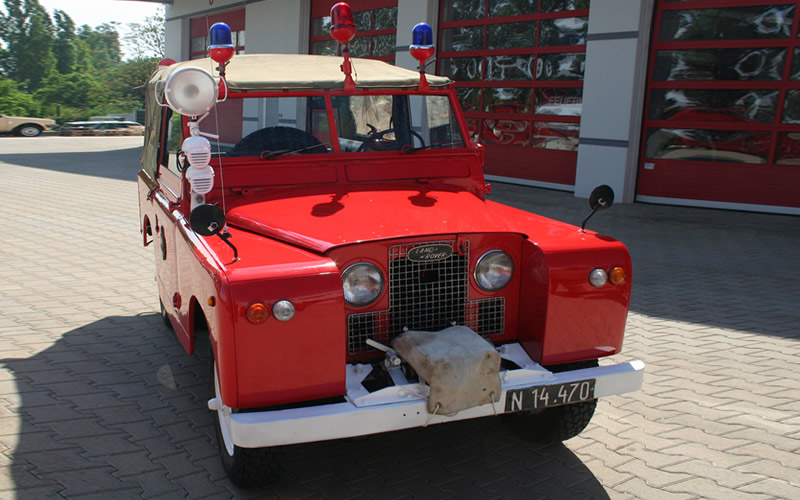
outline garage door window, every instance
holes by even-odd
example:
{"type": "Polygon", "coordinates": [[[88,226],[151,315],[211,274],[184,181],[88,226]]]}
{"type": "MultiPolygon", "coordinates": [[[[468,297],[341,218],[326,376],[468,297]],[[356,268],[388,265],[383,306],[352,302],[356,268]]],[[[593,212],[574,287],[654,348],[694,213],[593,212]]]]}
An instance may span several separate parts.
{"type": "Polygon", "coordinates": [[[586,36],[588,24],[589,0],[443,0],[440,5],[438,72],[453,79],[472,132],[478,140],[486,145],[487,173],[509,177],[571,186],[574,181],[582,97],[586,36]],[[510,153],[515,161],[507,161],[510,153]]]}
{"type": "Polygon", "coordinates": [[[637,194],[646,197],[681,198],[765,205],[800,204],[796,191],[800,158],[800,56],[797,20],[799,1],[773,2],[730,0],[694,1],[662,1],[657,5],[651,49],[648,90],[637,194]]]}

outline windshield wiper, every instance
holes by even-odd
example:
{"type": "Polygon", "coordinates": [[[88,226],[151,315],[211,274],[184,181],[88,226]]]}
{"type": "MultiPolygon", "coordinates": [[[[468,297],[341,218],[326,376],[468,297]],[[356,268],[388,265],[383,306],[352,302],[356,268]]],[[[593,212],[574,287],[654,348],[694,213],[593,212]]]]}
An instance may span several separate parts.
{"type": "Polygon", "coordinates": [[[416,147],[412,147],[405,144],[399,151],[404,154],[409,154],[417,151],[429,149],[438,149],[447,147],[458,146],[463,146],[463,142],[459,141],[455,141],[451,142],[432,144],[424,146],[416,147]]]}
{"type": "Polygon", "coordinates": [[[260,159],[272,159],[276,157],[288,154],[295,154],[319,148],[320,147],[328,147],[328,145],[324,143],[314,145],[310,146],[293,150],[262,151],[260,155],[259,154],[260,159]]]}

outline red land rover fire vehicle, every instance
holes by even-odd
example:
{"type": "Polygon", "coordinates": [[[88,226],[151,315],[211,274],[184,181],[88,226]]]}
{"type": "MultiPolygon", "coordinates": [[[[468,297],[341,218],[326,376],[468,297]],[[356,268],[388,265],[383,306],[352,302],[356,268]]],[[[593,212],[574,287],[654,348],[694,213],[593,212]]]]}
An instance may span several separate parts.
{"type": "MultiPolygon", "coordinates": [[[[644,365],[638,361],[598,367],[597,359],[620,352],[631,291],[631,260],[625,246],[611,238],[486,200],[482,147],[471,141],[450,80],[369,60],[308,55],[234,55],[224,24],[211,28],[210,58],[162,65],[148,83],[145,144],[138,181],[143,244],[153,243],[162,313],[190,355],[204,337],[210,345],[212,392],[207,406],[214,412],[221,460],[234,484],[255,484],[270,474],[270,447],[362,435],[502,414],[526,422],[529,432],[560,440],[573,438],[587,426],[599,397],[634,391],[641,387],[644,365]]],[[[355,31],[346,6],[334,6],[332,34],[345,45],[355,31]]],[[[422,62],[433,53],[429,26],[417,25],[411,52],[422,62]]],[[[599,190],[592,201],[595,210],[611,204],[612,192],[599,190]]]]}

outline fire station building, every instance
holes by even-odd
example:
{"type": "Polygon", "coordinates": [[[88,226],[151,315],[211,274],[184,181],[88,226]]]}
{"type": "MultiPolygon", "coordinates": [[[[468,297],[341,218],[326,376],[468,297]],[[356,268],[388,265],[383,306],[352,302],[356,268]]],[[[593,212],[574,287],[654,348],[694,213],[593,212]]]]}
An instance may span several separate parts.
{"type": "MultiPolygon", "coordinates": [[[[800,0],[349,0],[359,30],[350,47],[352,56],[378,59],[412,69],[418,65],[408,52],[413,25],[425,21],[433,27],[437,54],[426,71],[452,78],[474,138],[486,147],[486,179],[570,191],[583,198],[599,183],[613,186],[618,200],[719,208],[800,215],[800,0]]],[[[167,56],[177,61],[206,56],[208,28],[217,21],[229,24],[238,53],[338,54],[339,47],[329,34],[331,0],[172,0],[167,6],[167,56]]]]}

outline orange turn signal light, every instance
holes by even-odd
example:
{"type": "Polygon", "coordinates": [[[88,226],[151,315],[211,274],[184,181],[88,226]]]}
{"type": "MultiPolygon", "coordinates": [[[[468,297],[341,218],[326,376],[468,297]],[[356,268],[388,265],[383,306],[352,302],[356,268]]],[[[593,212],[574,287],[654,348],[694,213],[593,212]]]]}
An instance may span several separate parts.
{"type": "Polygon", "coordinates": [[[620,267],[614,267],[609,271],[608,276],[609,282],[614,285],[619,285],[625,282],[626,277],[626,273],[624,268],[620,267]]]}
{"type": "Polygon", "coordinates": [[[264,304],[260,303],[254,303],[248,307],[246,313],[246,317],[250,322],[254,324],[258,324],[262,323],[266,321],[269,315],[269,310],[264,304]]]}

